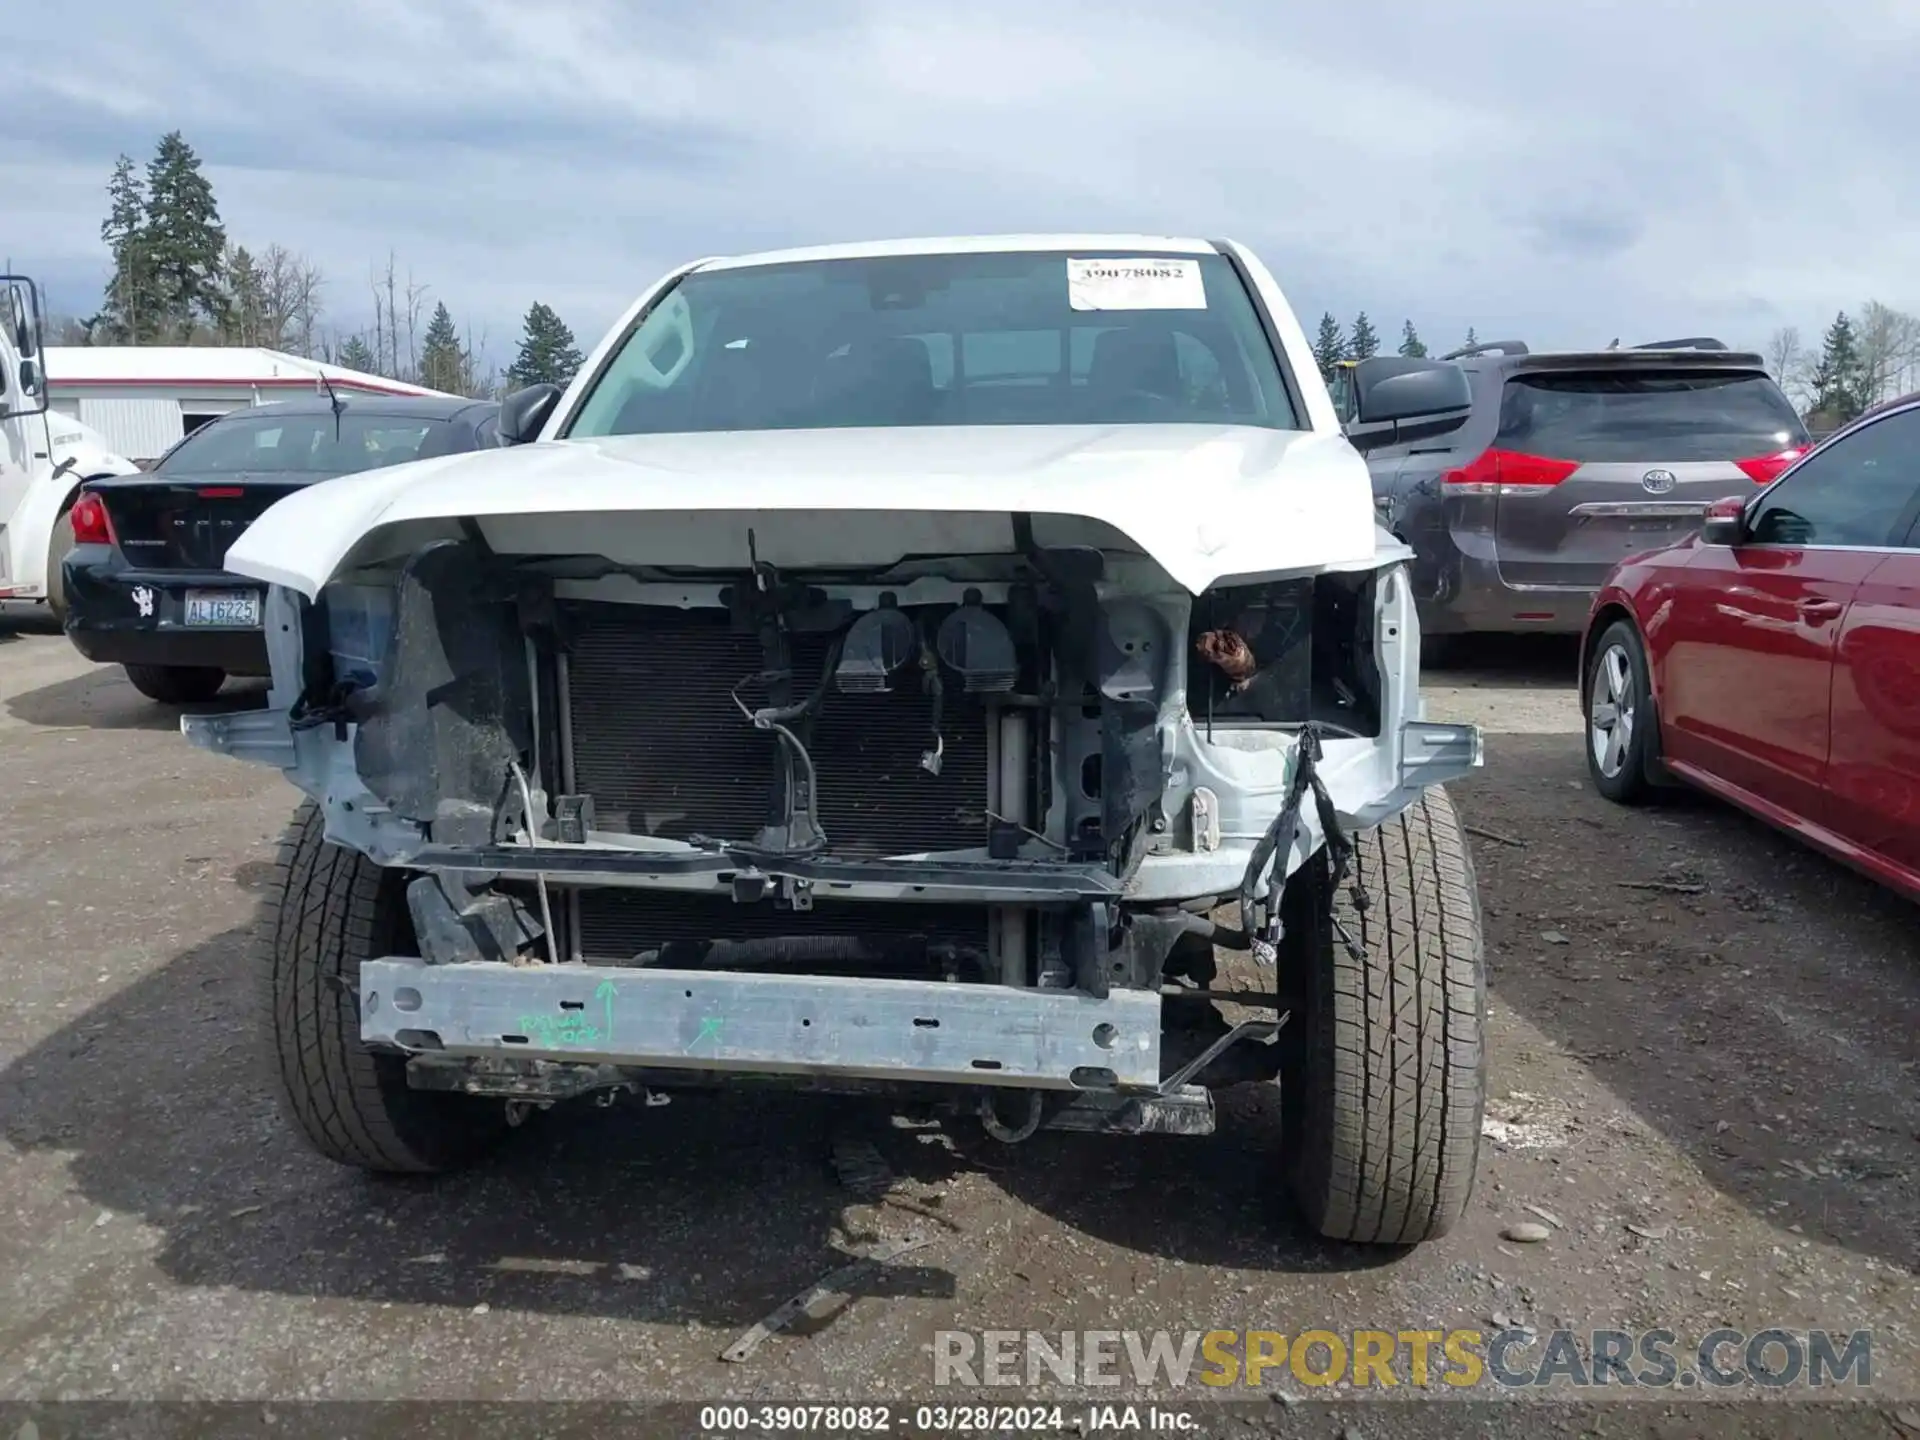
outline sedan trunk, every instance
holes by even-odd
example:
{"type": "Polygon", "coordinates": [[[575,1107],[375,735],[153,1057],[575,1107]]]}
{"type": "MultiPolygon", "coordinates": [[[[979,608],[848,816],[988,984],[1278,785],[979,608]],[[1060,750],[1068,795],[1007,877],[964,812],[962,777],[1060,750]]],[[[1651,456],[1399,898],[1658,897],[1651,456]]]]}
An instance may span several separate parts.
{"type": "Polygon", "coordinates": [[[94,487],[105,505],[120,548],[130,565],[143,569],[181,569],[212,572],[223,569],[228,549],[260,514],[290,491],[307,483],[312,476],[265,478],[226,475],[203,483],[187,478],[159,479],[141,476],[97,483],[94,487]]]}

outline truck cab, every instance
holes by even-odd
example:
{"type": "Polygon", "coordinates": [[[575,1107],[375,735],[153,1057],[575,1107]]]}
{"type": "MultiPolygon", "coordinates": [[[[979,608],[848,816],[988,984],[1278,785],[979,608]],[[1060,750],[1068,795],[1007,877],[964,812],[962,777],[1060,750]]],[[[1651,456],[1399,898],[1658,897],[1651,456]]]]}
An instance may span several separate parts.
{"type": "Polygon", "coordinates": [[[89,479],[136,472],[137,466],[108,450],[100,437],[76,420],[50,414],[40,293],[33,279],[19,275],[0,275],[0,599],[47,601],[57,617],[63,616],[58,563],[73,543],[67,516],[81,485],[89,479]]]}

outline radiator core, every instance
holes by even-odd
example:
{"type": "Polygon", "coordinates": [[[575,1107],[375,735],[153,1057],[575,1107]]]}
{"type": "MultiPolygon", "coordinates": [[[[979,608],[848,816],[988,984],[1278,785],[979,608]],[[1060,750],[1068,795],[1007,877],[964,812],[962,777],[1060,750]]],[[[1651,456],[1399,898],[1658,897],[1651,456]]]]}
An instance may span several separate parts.
{"type": "MultiPolygon", "coordinates": [[[[595,603],[573,607],[577,627],[569,658],[569,703],[576,789],[593,797],[598,828],[682,840],[698,835],[747,843],[777,817],[778,740],[748,724],[728,692],[764,667],[757,637],[733,632],[725,612],[595,603]]],[[[941,726],[944,749],[938,776],[921,769],[920,758],[932,745],[932,700],[909,673],[889,695],[843,695],[829,688],[806,741],[817,775],[816,815],[834,857],[867,858],[984,846],[987,836],[988,771],[987,712],[972,696],[947,694],[941,726]]],[[[795,695],[808,694],[820,676],[828,646],[824,637],[796,636],[793,641],[795,695]]],[[[742,691],[749,704],[766,703],[758,691],[742,691]]]]}

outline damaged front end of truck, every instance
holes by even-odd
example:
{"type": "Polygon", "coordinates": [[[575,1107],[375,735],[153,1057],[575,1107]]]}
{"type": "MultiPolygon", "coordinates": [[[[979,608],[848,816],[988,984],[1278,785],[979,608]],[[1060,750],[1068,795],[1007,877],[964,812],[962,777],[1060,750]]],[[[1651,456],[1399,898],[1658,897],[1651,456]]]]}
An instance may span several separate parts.
{"type": "Polygon", "coordinates": [[[561,547],[551,517],[388,526],[312,591],[273,584],[265,606],[274,682],[265,711],[187,718],[184,732],[199,747],[280,767],[318,808],[326,842],[358,852],[403,882],[411,935],[357,965],[359,1039],[404,1068],[408,1087],[536,1106],[594,1091],[665,1092],[727,1081],[930,1094],[977,1112],[1002,1139],[1048,1127],[1205,1133],[1215,1087],[1275,1076],[1302,975],[1286,973],[1283,891],[1302,865],[1324,867],[1344,894],[1352,839],[1480,762],[1478,732],[1419,718],[1417,629],[1402,548],[1382,533],[1368,561],[1257,574],[1193,590],[1098,517],[946,511],[930,529],[924,511],[801,514],[738,510],[580,518],[561,547]],[[811,524],[837,528],[836,558],[871,550],[876,559],[811,563],[793,553],[811,524]],[[646,525],[652,548],[629,541],[596,545],[595,531],[646,525]]]}

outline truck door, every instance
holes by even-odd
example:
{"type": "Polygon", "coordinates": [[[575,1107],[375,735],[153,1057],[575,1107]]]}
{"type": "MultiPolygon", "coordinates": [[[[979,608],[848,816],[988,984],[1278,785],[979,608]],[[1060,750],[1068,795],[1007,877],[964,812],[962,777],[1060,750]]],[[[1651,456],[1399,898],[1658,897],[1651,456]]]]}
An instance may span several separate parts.
{"type": "Polygon", "coordinates": [[[26,277],[0,275],[0,598],[12,591],[16,569],[10,525],[20,508],[35,475],[48,466],[49,442],[44,416],[47,406],[47,388],[41,342],[40,309],[36,286],[26,277]]]}

